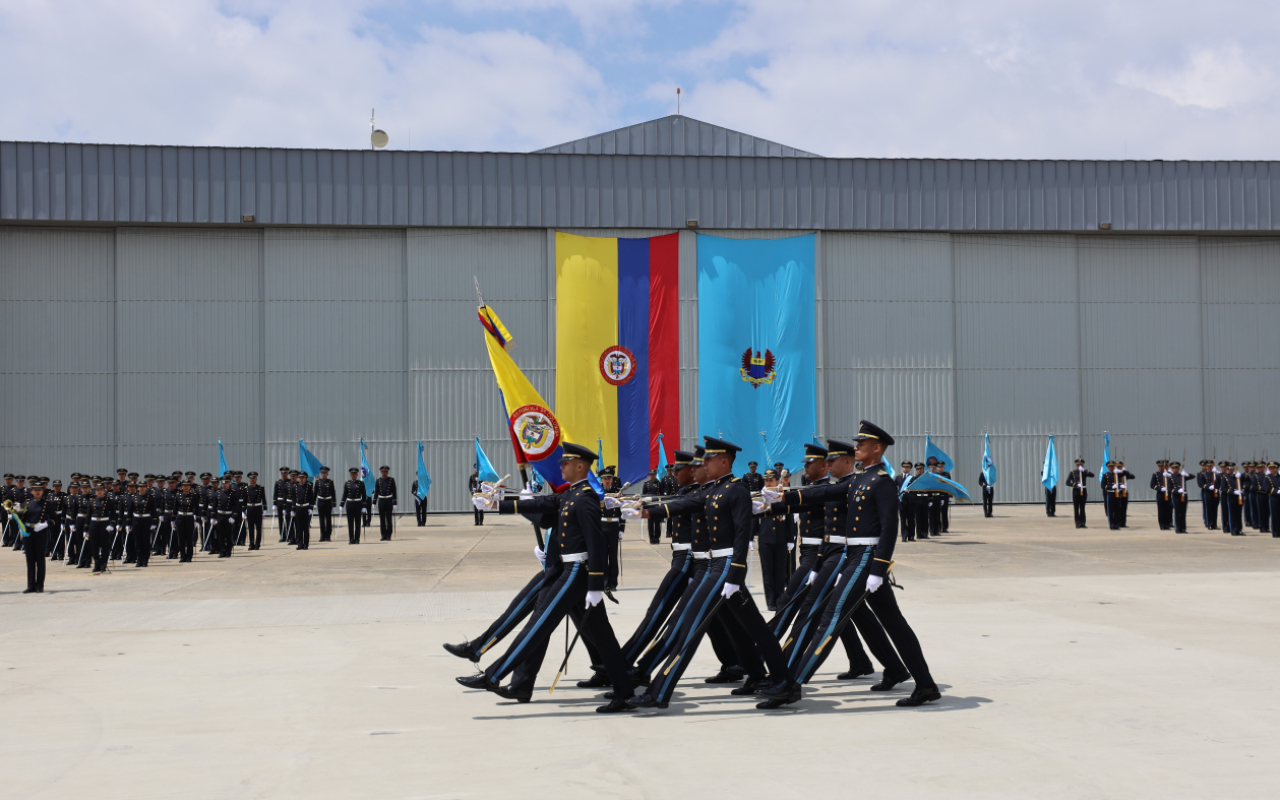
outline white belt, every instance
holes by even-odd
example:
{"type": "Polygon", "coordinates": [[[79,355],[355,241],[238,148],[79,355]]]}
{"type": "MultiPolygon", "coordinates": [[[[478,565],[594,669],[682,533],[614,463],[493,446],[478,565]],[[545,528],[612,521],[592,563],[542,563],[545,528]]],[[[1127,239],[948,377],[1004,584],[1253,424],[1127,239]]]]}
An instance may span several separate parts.
{"type": "Polygon", "coordinates": [[[193,516],[194,512],[178,512],[177,511],[178,515],[187,516],[193,516]]]}
{"type": "Polygon", "coordinates": [[[387,495],[385,496],[378,496],[378,499],[392,499],[393,496],[387,495]]]}
{"type": "Polygon", "coordinates": [[[707,560],[711,558],[711,553],[708,551],[695,551],[691,553],[693,559],[698,560],[707,560]]]}
{"type": "Polygon", "coordinates": [[[260,507],[264,505],[263,503],[250,503],[246,505],[249,507],[260,507]]]}
{"type": "Polygon", "coordinates": [[[151,515],[139,513],[135,513],[132,515],[136,518],[141,518],[150,516],[151,515]]]}
{"type": "Polygon", "coordinates": [[[100,518],[98,517],[94,517],[90,519],[92,520],[90,521],[110,521],[110,517],[104,517],[100,518]]]}
{"type": "Polygon", "coordinates": [[[710,556],[713,558],[729,557],[733,555],[733,548],[723,548],[710,551],[710,556]]]}
{"type": "Polygon", "coordinates": [[[802,537],[800,541],[801,545],[818,545],[822,544],[824,540],[822,538],[808,537],[802,537]]]}
{"type": "Polygon", "coordinates": [[[565,554],[561,556],[561,561],[569,563],[578,563],[587,561],[588,554],[584,552],[565,554]]]}
{"type": "Polygon", "coordinates": [[[875,545],[879,543],[879,537],[853,537],[827,536],[826,540],[833,543],[848,545],[875,545]]]}
{"type": "Polygon", "coordinates": [[[671,547],[674,552],[686,551],[691,549],[692,545],[687,543],[672,543],[671,547]]]}

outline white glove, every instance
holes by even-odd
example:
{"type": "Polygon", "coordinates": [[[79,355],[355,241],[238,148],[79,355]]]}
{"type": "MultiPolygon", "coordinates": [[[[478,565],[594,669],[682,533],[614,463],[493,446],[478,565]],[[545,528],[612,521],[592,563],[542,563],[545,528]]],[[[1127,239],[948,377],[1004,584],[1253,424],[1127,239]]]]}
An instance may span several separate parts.
{"type": "Polygon", "coordinates": [[[109,532],[114,532],[115,528],[114,526],[107,526],[106,530],[109,532]]]}
{"type": "Polygon", "coordinates": [[[1239,492],[1238,490],[1232,493],[1236,494],[1235,495],[1239,496],[1242,494],[1240,490],[1239,492]]]}
{"type": "Polygon", "coordinates": [[[615,509],[620,507],[624,504],[621,498],[609,495],[606,495],[604,499],[604,506],[608,509],[615,509]]]}
{"type": "Polygon", "coordinates": [[[48,527],[48,523],[44,522],[40,522],[42,523],[37,523],[34,527],[35,532],[40,532],[44,530],[48,527]]]}
{"type": "Polygon", "coordinates": [[[475,495],[473,498],[473,505],[480,510],[492,510],[496,508],[496,502],[490,498],[483,495],[475,495]]]}
{"type": "Polygon", "coordinates": [[[757,549],[756,542],[753,538],[749,544],[749,548],[751,551],[755,551],[757,549]]]}
{"type": "Polygon", "coordinates": [[[1184,489],[1180,489],[1179,492],[1184,495],[1186,494],[1186,490],[1184,489]]]}
{"type": "Polygon", "coordinates": [[[492,493],[498,490],[498,486],[487,482],[481,482],[481,489],[482,493],[492,493]]]}
{"type": "Polygon", "coordinates": [[[247,512],[242,512],[242,519],[246,521],[247,521],[247,512]]]}
{"type": "Polygon", "coordinates": [[[84,541],[88,541],[90,537],[89,533],[85,532],[83,535],[83,539],[84,541]]]}
{"type": "Polygon", "coordinates": [[[586,607],[589,608],[593,607],[601,603],[603,599],[603,592],[599,591],[588,591],[586,595],[586,607]]]}
{"type": "Polygon", "coordinates": [[[534,554],[537,559],[541,563],[545,566],[545,552],[542,547],[535,545],[534,554]]]}
{"type": "Polygon", "coordinates": [[[397,509],[398,509],[398,505],[394,504],[393,505],[393,511],[397,509]]]}
{"type": "Polygon", "coordinates": [[[816,578],[817,574],[815,571],[810,571],[806,579],[805,584],[808,585],[812,585],[816,578]]]}
{"type": "Polygon", "coordinates": [[[621,516],[625,519],[637,519],[641,517],[641,509],[630,507],[622,509],[621,516]]]}
{"type": "Polygon", "coordinates": [[[870,575],[867,580],[867,591],[873,593],[879,589],[884,582],[883,578],[874,575],[870,575]]]}
{"type": "Polygon", "coordinates": [[[740,586],[736,584],[726,583],[723,588],[721,593],[724,598],[730,598],[740,590],[740,586]]]}
{"type": "Polygon", "coordinates": [[[752,500],[752,513],[755,515],[760,515],[767,511],[769,504],[762,500],[752,500]]]}
{"type": "Polygon", "coordinates": [[[772,503],[779,502],[782,498],[782,493],[774,489],[768,488],[767,487],[762,489],[762,498],[767,503],[772,503]]]}
{"type": "Polygon", "coordinates": [[[835,581],[833,585],[833,587],[838,587],[841,579],[842,578],[842,574],[838,573],[835,581]]]}
{"type": "Polygon", "coordinates": [[[795,546],[794,542],[787,544],[787,549],[789,552],[794,550],[795,546]]]}
{"type": "Polygon", "coordinates": [[[533,498],[534,494],[530,488],[527,485],[519,494],[519,499],[527,500],[533,498]]]}
{"type": "Polygon", "coordinates": [[[621,541],[625,539],[625,532],[626,531],[620,530],[618,535],[619,541],[621,541]]]}

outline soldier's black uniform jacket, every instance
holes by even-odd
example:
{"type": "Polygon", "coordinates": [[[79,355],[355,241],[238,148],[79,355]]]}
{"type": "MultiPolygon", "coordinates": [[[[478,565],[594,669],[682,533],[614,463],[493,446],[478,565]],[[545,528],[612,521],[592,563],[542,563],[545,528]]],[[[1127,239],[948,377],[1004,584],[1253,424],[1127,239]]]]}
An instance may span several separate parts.
{"type": "Polygon", "coordinates": [[[265,487],[259,484],[257,485],[245,484],[245,488],[242,498],[246,509],[251,507],[260,509],[264,507],[266,502],[265,487]]]}
{"type": "Polygon", "coordinates": [[[641,493],[645,495],[655,496],[664,494],[662,482],[652,478],[645,481],[641,489],[641,493]]]}
{"type": "Polygon", "coordinates": [[[745,484],[730,474],[708,483],[704,492],[707,533],[709,538],[709,549],[714,552],[732,548],[730,568],[724,582],[741,586],[745,582],[750,544],[754,532],[752,524],[753,517],[751,493],[745,484]]]}
{"type": "Polygon", "coordinates": [[[200,513],[201,505],[200,497],[193,490],[185,493],[179,490],[174,500],[172,511],[175,515],[185,516],[200,513]]]}
{"type": "Polygon", "coordinates": [[[288,498],[290,494],[293,482],[285,478],[281,478],[276,481],[273,488],[272,503],[278,508],[286,508],[288,498]]]}
{"type": "MultiPolygon", "coordinates": [[[[602,501],[602,524],[606,532],[611,534],[616,537],[619,532],[625,530],[625,521],[622,516],[622,511],[621,507],[612,509],[604,507],[602,501]]],[[[617,498],[621,496],[618,491],[606,491],[605,496],[617,498]]]]}
{"type": "Polygon", "coordinates": [[[785,504],[776,503],[771,505],[767,512],[760,516],[760,525],[758,535],[758,543],[762,545],[778,545],[789,544],[795,541],[796,535],[796,527],[791,513],[787,512],[785,504]],[[780,505],[784,510],[779,514],[775,509],[780,505]]]}
{"type": "Polygon", "coordinates": [[[7,500],[12,502],[15,507],[19,507],[20,498],[19,489],[14,483],[10,485],[0,486],[0,503],[7,500]]]}
{"type": "Polygon", "coordinates": [[[759,473],[748,472],[743,474],[741,480],[751,493],[759,492],[764,486],[764,479],[763,475],[759,473]]]}
{"type": "Polygon", "coordinates": [[[310,509],[316,501],[312,484],[304,481],[303,483],[296,483],[292,485],[289,494],[289,502],[293,508],[301,508],[310,509]]]}
{"type": "Polygon", "coordinates": [[[526,516],[558,511],[557,524],[549,533],[546,550],[546,566],[549,571],[562,565],[562,555],[587,552],[588,591],[603,591],[608,554],[601,518],[602,499],[585,479],[574,484],[559,495],[546,495],[529,498],[503,499],[499,504],[499,513],[518,513],[526,516]]]}
{"type": "Polygon", "coordinates": [[[37,500],[32,498],[27,501],[21,515],[24,525],[28,531],[34,533],[36,524],[48,523],[52,526],[56,521],[50,514],[50,504],[45,499],[37,500]]]}
{"type": "Polygon", "coordinates": [[[130,523],[135,519],[139,517],[149,517],[152,515],[155,503],[155,497],[151,493],[144,491],[131,496],[126,496],[125,509],[128,519],[125,521],[130,523]]]}
{"type": "Polygon", "coordinates": [[[90,520],[106,518],[109,524],[114,524],[114,520],[116,511],[114,501],[104,494],[102,498],[95,496],[91,497],[87,505],[87,513],[90,520]]]}
{"type": "Polygon", "coordinates": [[[202,485],[199,489],[201,498],[202,508],[205,516],[211,516],[216,509],[217,505],[217,496],[219,492],[219,488],[211,482],[208,484],[202,485]]]}
{"type": "MultiPolygon", "coordinates": [[[[849,484],[856,473],[851,473],[841,478],[818,483],[798,490],[789,490],[784,493],[782,502],[801,511],[802,515],[802,530],[805,526],[803,520],[805,511],[815,511],[820,508],[822,513],[822,530],[812,535],[824,538],[831,535],[842,536],[849,509],[849,484]]],[[[845,545],[829,543],[823,546],[822,555],[842,550],[845,545]]],[[[893,483],[893,490],[896,495],[897,487],[893,483]]],[[[808,537],[810,534],[804,532],[803,536],[808,537]]]]}
{"type": "Polygon", "coordinates": [[[1217,489],[1217,475],[1210,469],[1208,470],[1202,470],[1196,474],[1196,480],[1198,488],[1202,490],[1206,489],[1216,491],[1217,489]]]}
{"type": "Polygon", "coordinates": [[[337,499],[335,492],[335,485],[333,479],[323,478],[317,478],[313,485],[316,503],[326,503],[331,506],[337,499]]]}
{"type": "Polygon", "coordinates": [[[701,493],[702,487],[696,483],[685,486],[679,486],[677,499],[647,506],[651,519],[669,519],[668,531],[671,537],[672,544],[690,544],[692,550],[700,552],[708,550],[705,532],[705,506],[701,493]],[[695,534],[695,516],[697,527],[703,529],[701,537],[695,534]]]}
{"type": "Polygon", "coordinates": [[[225,490],[218,489],[213,495],[211,508],[213,512],[220,516],[225,517],[239,514],[241,510],[239,504],[239,492],[232,488],[225,490]]]}
{"type": "MultiPolygon", "coordinates": [[[[827,486],[806,488],[796,492],[798,502],[825,502],[834,496],[843,493],[843,520],[828,510],[826,522],[839,524],[837,529],[827,528],[832,534],[851,538],[878,538],[875,557],[870,568],[870,574],[883,577],[887,574],[897,537],[899,502],[897,487],[881,462],[827,486]]],[[[793,493],[788,492],[784,499],[793,493]]]]}
{"type": "Polygon", "coordinates": [[[674,496],[682,493],[680,491],[681,488],[672,474],[669,473],[660,479],[660,494],[667,496],[674,496]]]}
{"type": "Polygon", "coordinates": [[[349,502],[358,502],[363,503],[366,497],[365,483],[359,479],[352,479],[345,482],[341,501],[344,505],[349,502]]]}
{"type": "Polygon", "coordinates": [[[378,477],[375,482],[374,493],[374,498],[378,500],[390,499],[394,505],[398,505],[398,495],[396,483],[394,477],[378,477]]]}
{"type": "Polygon", "coordinates": [[[1066,485],[1073,488],[1078,495],[1087,492],[1087,479],[1096,476],[1090,471],[1082,469],[1073,469],[1068,475],[1066,481],[1066,485]]]}
{"type": "MultiPolygon", "coordinates": [[[[798,539],[823,539],[826,532],[826,509],[823,503],[801,503],[798,497],[800,492],[809,493],[818,488],[831,485],[830,478],[822,478],[819,482],[803,487],[799,490],[786,490],[783,494],[783,500],[772,504],[769,512],[772,516],[799,514],[798,539]],[[796,496],[789,503],[787,496],[794,492],[796,496]]],[[[805,548],[813,548],[819,545],[799,543],[803,552],[805,548]]]]}

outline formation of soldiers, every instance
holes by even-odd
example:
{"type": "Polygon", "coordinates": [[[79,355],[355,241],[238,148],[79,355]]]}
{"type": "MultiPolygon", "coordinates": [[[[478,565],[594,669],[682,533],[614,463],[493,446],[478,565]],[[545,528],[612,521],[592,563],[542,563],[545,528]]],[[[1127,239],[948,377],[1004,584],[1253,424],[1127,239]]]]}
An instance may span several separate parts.
{"type": "MultiPolygon", "coordinates": [[[[481,636],[444,648],[476,664],[523,623],[510,646],[480,674],[458,678],[460,685],[528,703],[554,630],[566,615],[573,620],[590,656],[594,674],[580,688],[609,688],[600,713],[618,713],[640,708],[666,708],[704,636],[710,640],[720,668],[706,683],[737,684],[731,695],[760,697],[756,708],[774,709],[796,702],[840,639],[850,666],[837,677],[852,681],[875,673],[867,648],[884,669],[871,690],[884,693],[909,680],[916,685],[897,705],[918,706],[941,698],[916,636],[900,611],[890,575],[901,515],[898,486],[883,465],[882,455],[895,441],[887,432],[864,420],[855,443],[829,440],[827,448],[807,444],[801,488],[788,488],[779,469],[733,477],[737,445],[710,436],[694,452],[678,451],[670,474],[677,488],[668,496],[621,497],[606,486],[603,496],[590,487],[589,473],[596,456],[587,448],[565,443],[561,469],[569,488],[559,495],[535,495],[527,488],[517,497],[503,497],[501,487],[482,486],[473,499],[477,509],[522,515],[534,522],[537,539],[534,552],[543,566],[481,636]],[[618,535],[606,526],[606,513],[617,511],[619,519],[667,520],[673,554],[671,564],[634,633],[620,645],[602,604],[610,587],[609,555],[618,535]],[[759,548],[770,618],[765,620],[745,584],[748,556],[754,542],[759,548]],[[776,568],[794,554],[798,540],[799,564],[792,573],[776,568]]],[[[576,637],[560,666],[563,673],[576,637]]]]}
{"type": "MultiPolygon", "coordinates": [[[[1200,460],[1198,473],[1187,472],[1180,461],[1159,459],[1147,485],[1156,495],[1158,529],[1187,534],[1188,506],[1197,491],[1201,502],[1202,525],[1208,530],[1222,530],[1227,534],[1243,536],[1247,527],[1280,538],[1272,523],[1280,512],[1280,463],[1255,461],[1244,462],[1200,460]]],[[[1103,505],[1110,530],[1128,528],[1129,481],[1137,477],[1125,467],[1124,461],[1108,461],[1100,478],[1086,468],[1084,459],[1076,459],[1074,467],[1065,480],[1072,494],[1076,528],[1087,528],[1087,508],[1089,480],[1097,477],[1103,493],[1103,505]]]]}
{"type": "Polygon", "coordinates": [[[258,482],[258,472],[231,471],[215,478],[211,473],[177,472],[164,476],[118,470],[115,478],[74,473],[65,491],[60,480],[5,473],[0,499],[23,523],[4,513],[2,545],[25,552],[28,560],[28,591],[43,591],[46,558],[102,575],[114,561],[145,569],[153,556],[188,564],[200,552],[228,559],[236,546],[246,545],[249,551],[261,549],[264,515],[275,511],[280,540],[304,551],[310,547],[313,520],[318,526],[319,542],[331,541],[334,511],[347,517],[348,544],[359,544],[363,527],[370,526],[376,505],[381,540],[391,540],[398,501],[397,484],[383,465],[370,496],[356,468],[350,468],[350,479],[339,488],[329,476],[329,467],[323,467],[313,481],[308,473],[284,467],[270,492],[258,482]]]}

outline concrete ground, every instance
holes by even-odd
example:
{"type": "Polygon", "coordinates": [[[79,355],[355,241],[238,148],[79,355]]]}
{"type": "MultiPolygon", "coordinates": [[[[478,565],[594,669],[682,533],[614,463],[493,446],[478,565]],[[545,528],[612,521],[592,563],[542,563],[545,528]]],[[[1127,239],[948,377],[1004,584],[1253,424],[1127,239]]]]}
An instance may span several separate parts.
{"type": "MultiPolygon", "coordinates": [[[[871,681],[836,682],[834,657],[794,707],[769,714],[700,680],[714,669],[709,647],[700,651],[669,711],[597,716],[597,693],[572,687],[589,672],[581,647],[555,695],[546,693],[563,639],[557,631],[533,704],[519,705],[454,683],[473,668],[439,647],[478,633],[537,569],[528,524],[508,517],[475,529],[469,517],[433,517],[424,529],[403,518],[394,541],[317,545],[301,553],[269,540],[261,551],[182,565],[161,560],[145,571],[123,566],[102,577],[52,564],[44,595],[25,595],[22,555],[0,552],[0,777],[4,798],[189,798],[738,797],[1141,798],[1274,797],[1280,782],[1280,698],[1280,541],[1255,533],[1241,539],[1199,530],[1183,536],[1157,531],[1152,506],[1133,506],[1130,531],[1108,531],[1095,504],[1090,529],[1074,529],[1068,504],[1050,521],[1039,507],[1000,507],[989,521],[974,507],[956,509],[949,535],[897,548],[900,601],[946,694],[942,702],[913,711],[893,705],[912,685],[886,696],[867,691],[871,681]]],[[[635,531],[624,545],[622,604],[608,610],[623,637],[633,628],[665,568],[669,548],[648,546],[635,531]]]]}

